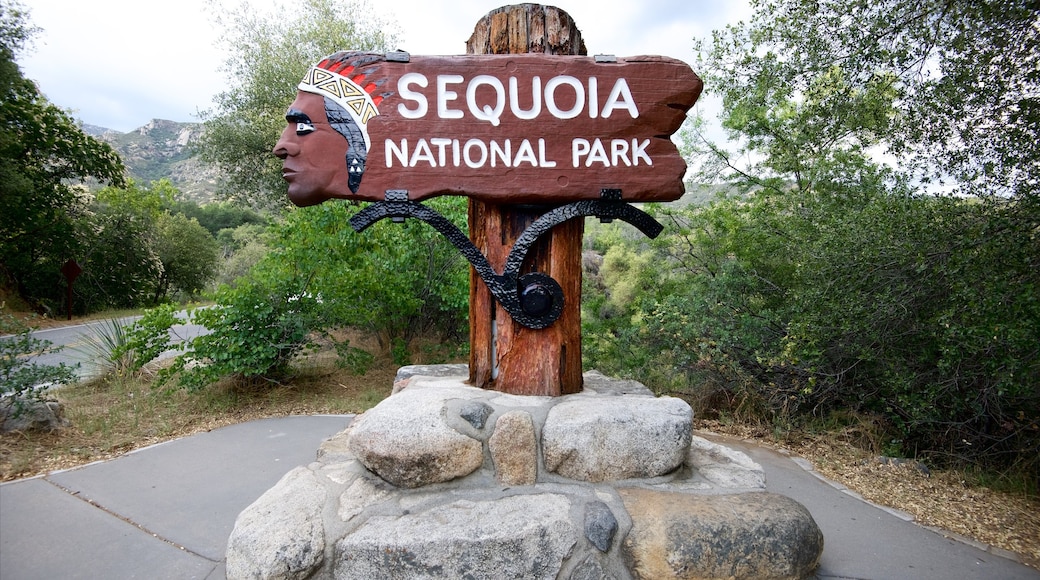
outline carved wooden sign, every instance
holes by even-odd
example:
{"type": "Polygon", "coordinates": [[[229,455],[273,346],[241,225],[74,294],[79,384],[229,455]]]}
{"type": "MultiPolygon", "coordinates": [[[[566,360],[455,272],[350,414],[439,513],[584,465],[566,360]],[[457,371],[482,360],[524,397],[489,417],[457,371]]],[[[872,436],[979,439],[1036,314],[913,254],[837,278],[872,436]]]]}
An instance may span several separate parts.
{"type": "Polygon", "coordinates": [[[702,82],[684,62],[660,56],[610,58],[535,54],[421,57],[398,53],[382,54],[346,52],[333,55],[309,69],[286,116],[288,124],[274,151],[284,161],[283,176],[289,184],[289,198],[298,205],[310,205],[332,198],[382,201],[388,190],[407,190],[409,199],[418,200],[438,195],[462,195],[500,203],[556,203],[599,198],[603,189],[621,189],[624,201],[670,201],[681,197],[686,164],[670,139],[701,92],[702,82]]]}

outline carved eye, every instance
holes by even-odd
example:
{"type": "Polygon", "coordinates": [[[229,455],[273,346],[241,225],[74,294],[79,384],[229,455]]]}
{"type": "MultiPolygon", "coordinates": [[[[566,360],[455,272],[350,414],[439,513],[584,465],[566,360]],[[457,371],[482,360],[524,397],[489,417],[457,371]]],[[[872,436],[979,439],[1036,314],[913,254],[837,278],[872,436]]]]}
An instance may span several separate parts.
{"type": "Polygon", "coordinates": [[[298,136],[303,136],[315,131],[314,125],[309,122],[297,122],[296,132],[298,136]]]}

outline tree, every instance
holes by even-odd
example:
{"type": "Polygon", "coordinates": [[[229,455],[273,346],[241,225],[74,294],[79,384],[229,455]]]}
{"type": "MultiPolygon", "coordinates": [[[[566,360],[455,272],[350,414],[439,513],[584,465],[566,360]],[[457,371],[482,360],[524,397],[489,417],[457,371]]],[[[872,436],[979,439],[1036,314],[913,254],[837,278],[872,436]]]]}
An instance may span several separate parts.
{"type": "MultiPolygon", "coordinates": [[[[195,310],[192,320],[212,331],[191,341],[186,350],[163,375],[164,382],[177,375],[179,385],[196,390],[224,377],[276,383],[291,369],[291,360],[333,329],[348,327],[363,330],[379,338],[385,350],[390,351],[394,345],[406,346],[413,337],[434,335],[453,340],[463,331],[468,296],[467,267],[458,252],[438,239],[440,234],[421,223],[378,223],[359,235],[347,224],[357,207],[344,203],[327,203],[290,212],[283,222],[272,227],[268,242],[272,250],[232,286],[222,284],[215,294],[215,307],[195,310]]],[[[460,225],[466,208],[462,198],[432,200],[439,211],[460,225]]],[[[352,355],[348,343],[336,345],[341,355],[352,355]]],[[[161,335],[153,329],[141,331],[161,335]]],[[[401,354],[407,364],[407,350],[401,354]]]]}
{"type": "Polygon", "coordinates": [[[193,297],[206,287],[215,274],[219,249],[213,236],[195,220],[168,211],[179,191],[167,180],[162,179],[142,188],[131,180],[125,187],[106,187],[98,191],[88,213],[79,220],[81,244],[85,248],[82,260],[84,271],[82,280],[77,287],[78,296],[88,309],[111,307],[135,307],[156,304],[167,298],[170,291],[178,291],[193,297]]]}
{"type": "MultiPolygon", "coordinates": [[[[988,0],[977,2],[949,2],[942,0],[831,1],[787,0],[772,2],[753,0],[754,18],[715,33],[711,44],[699,43],[707,87],[723,96],[726,117],[761,100],[764,92],[779,98],[806,95],[828,75],[838,73],[848,85],[821,108],[819,122],[849,127],[849,122],[862,117],[858,106],[849,107],[844,98],[877,90],[896,94],[891,113],[872,122],[892,153],[918,162],[921,178],[954,179],[965,193],[1012,195],[1035,201],[1040,175],[1040,98],[1040,6],[1018,0],[988,0]]],[[[731,117],[729,128],[736,129],[743,123],[731,117]]]]}
{"type": "Polygon", "coordinates": [[[15,60],[35,31],[28,23],[28,16],[17,2],[2,0],[0,4],[0,195],[4,206],[0,216],[0,274],[3,284],[14,286],[23,298],[40,307],[60,304],[64,283],[59,272],[61,265],[81,252],[75,237],[75,222],[87,209],[84,190],[76,185],[89,177],[116,185],[124,184],[125,169],[116,152],[108,145],[85,134],[69,115],[48,101],[32,81],[24,78],[15,60]]]}
{"type": "Polygon", "coordinates": [[[155,291],[154,302],[158,303],[165,299],[171,289],[178,291],[187,297],[194,297],[204,290],[215,275],[219,251],[218,245],[214,237],[193,218],[188,218],[181,214],[172,214],[167,212],[160,215],[156,223],[156,252],[163,266],[155,291]]]}
{"type": "Polygon", "coordinates": [[[201,205],[189,200],[178,200],[171,203],[165,208],[174,214],[181,214],[188,218],[194,219],[214,237],[218,236],[220,231],[226,229],[233,229],[246,224],[265,224],[267,219],[255,212],[243,207],[236,206],[228,202],[209,203],[201,205]]]}
{"type": "MultiPolygon", "coordinates": [[[[877,413],[889,426],[889,450],[928,455],[935,461],[956,459],[1036,473],[1040,417],[1040,247],[1035,240],[1040,222],[1037,163],[1040,9],[1034,4],[998,1],[967,3],[900,0],[873,2],[754,1],[754,18],[715,33],[710,43],[699,43],[705,87],[723,98],[722,122],[735,150],[703,141],[694,146],[703,182],[731,185],[743,195],[667,215],[672,230],[654,247],[651,263],[664,267],[663,278],[630,303],[639,307],[614,333],[639,339],[630,358],[648,367],[669,367],[692,385],[720,386],[734,400],[753,401],[761,413],[782,424],[832,412],[877,413]],[[941,196],[931,180],[942,180],[948,188],[970,197],[941,196]]],[[[606,290],[624,293],[627,273],[606,290]]]]}
{"type": "Polygon", "coordinates": [[[84,269],[76,288],[77,296],[87,312],[108,308],[132,308],[150,304],[164,268],[155,248],[155,223],[160,215],[163,199],[173,194],[172,185],[159,183],[153,188],[142,188],[131,180],[123,187],[108,186],[98,191],[89,213],[80,220],[83,255],[80,262],[84,269]]]}
{"type": "Polygon", "coordinates": [[[285,186],[280,174],[281,162],[270,153],[285,124],[284,115],[307,68],[325,56],[346,49],[384,51],[396,41],[387,23],[379,19],[367,1],[326,0],[306,0],[289,7],[282,6],[274,13],[261,13],[244,1],[232,10],[216,4],[217,21],[225,30],[223,44],[230,55],[223,68],[228,80],[227,90],[217,95],[215,109],[205,113],[205,132],[198,145],[202,158],[220,168],[224,179],[221,190],[228,199],[246,202],[258,208],[281,208],[286,205],[285,186]]]}

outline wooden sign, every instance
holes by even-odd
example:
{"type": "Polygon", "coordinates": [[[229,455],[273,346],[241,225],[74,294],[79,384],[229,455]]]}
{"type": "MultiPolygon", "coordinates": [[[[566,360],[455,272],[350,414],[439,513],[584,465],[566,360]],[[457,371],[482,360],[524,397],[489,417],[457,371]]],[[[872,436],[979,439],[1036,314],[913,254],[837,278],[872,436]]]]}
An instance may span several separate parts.
{"type": "Polygon", "coordinates": [[[499,203],[558,203],[599,198],[603,189],[621,189],[624,201],[672,201],[683,195],[684,160],[670,139],[701,92],[702,82],[682,61],[658,56],[611,58],[536,54],[420,57],[399,53],[382,54],[347,52],[331,56],[309,70],[286,117],[288,124],[274,152],[284,160],[283,176],[289,183],[289,196],[296,205],[309,205],[333,198],[382,201],[387,190],[407,190],[409,199],[418,200],[438,195],[461,195],[499,203]]]}

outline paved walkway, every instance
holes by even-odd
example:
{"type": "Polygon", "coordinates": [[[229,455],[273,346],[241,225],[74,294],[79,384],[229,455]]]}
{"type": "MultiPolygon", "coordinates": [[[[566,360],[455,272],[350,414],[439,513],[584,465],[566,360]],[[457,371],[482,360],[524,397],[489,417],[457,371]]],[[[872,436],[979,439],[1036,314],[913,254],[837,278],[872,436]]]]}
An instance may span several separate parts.
{"type": "MultiPolygon", "coordinates": [[[[313,461],[320,442],[348,426],[351,416],[292,416],[235,425],[138,450],[118,458],[44,476],[0,485],[0,580],[48,579],[223,579],[226,542],[238,514],[292,468],[313,461]]],[[[727,441],[748,453],[766,469],[769,490],[790,496],[808,508],[825,535],[825,548],[818,579],[897,579],[901,580],[1018,579],[1040,580],[1040,572],[972,545],[946,538],[886,510],[879,509],[815,476],[795,461],[765,448],[727,441]]]]}

